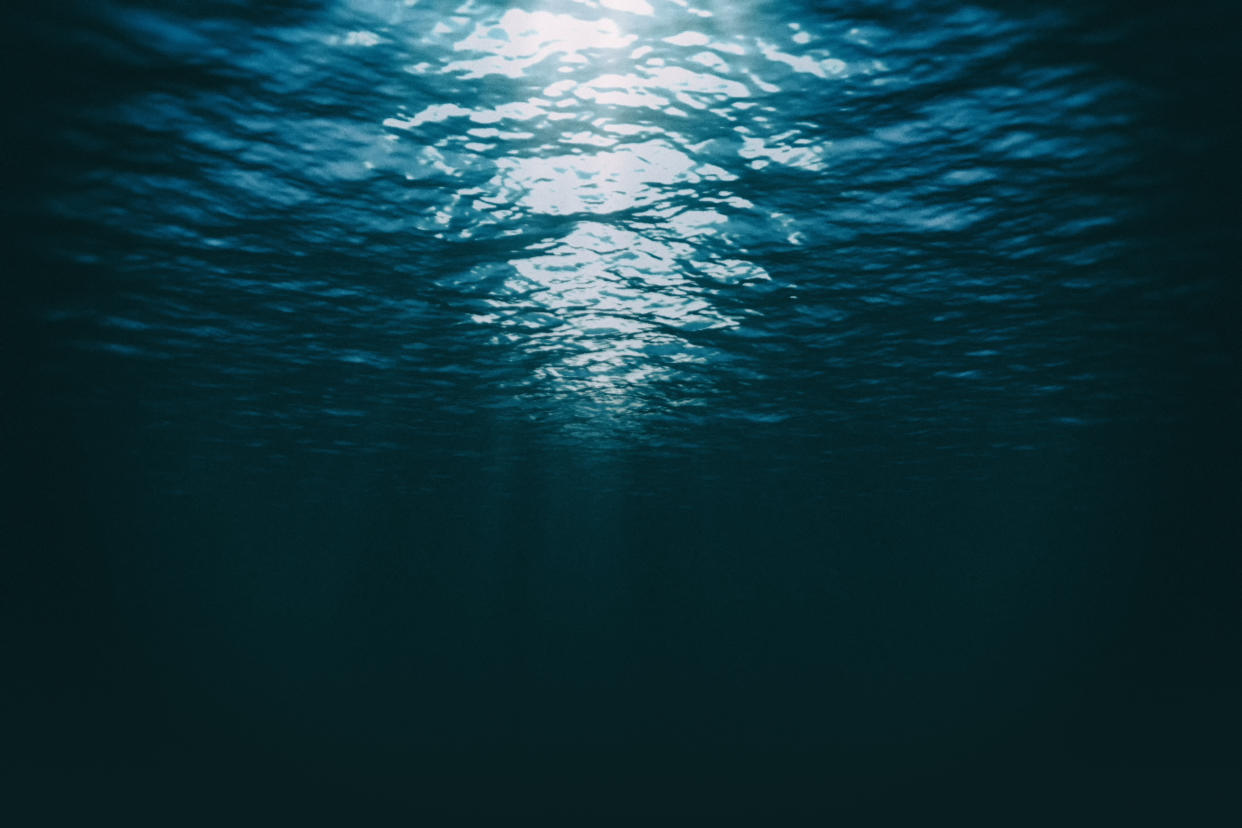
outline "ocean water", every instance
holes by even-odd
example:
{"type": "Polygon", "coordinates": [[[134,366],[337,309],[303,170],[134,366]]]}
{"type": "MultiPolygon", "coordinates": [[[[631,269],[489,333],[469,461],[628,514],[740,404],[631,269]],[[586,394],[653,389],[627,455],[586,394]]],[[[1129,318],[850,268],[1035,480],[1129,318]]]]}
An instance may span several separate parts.
{"type": "Polygon", "coordinates": [[[691,810],[726,806],[729,790],[753,792],[762,809],[888,791],[962,768],[1219,768],[1236,761],[1238,608],[1236,278],[1238,105],[1227,79],[1232,47],[1224,5],[698,0],[364,0],[261,4],[195,3],[74,2],[7,16],[4,206],[9,242],[12,471],[23,493],[12,500],[19,765],[112,793],[265,775],[430,810],[623,809],[689,789],[691,810]]]}

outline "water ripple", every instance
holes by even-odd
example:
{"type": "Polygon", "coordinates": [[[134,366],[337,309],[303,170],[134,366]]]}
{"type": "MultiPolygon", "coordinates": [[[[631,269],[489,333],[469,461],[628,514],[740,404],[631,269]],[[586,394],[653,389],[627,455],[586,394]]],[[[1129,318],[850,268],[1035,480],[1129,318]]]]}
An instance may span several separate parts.
{"type": "Polygon", "coordinates": [[[257,430],[260,411],[315,440],[315,416],[380,418],[383,431],[448,429],[465,412],[485,425],[503,410],[573,443],[682,447],[711,422],[742,421],[822,444],[838,423],[880,419],[905,437],[950,450],[969,427],[985,428],[998,445],[1058,444],[1067,425],[1117,419],[1121,397],[1159,407],[1161,379],[1129,369],[1169,319],[1172,292],[1143,263],[1152,142],[1158,89],[1085,57],[1092,34],[1068,11],[853,1],[836,9],[680,0],[551,0],[523,3],[345,0],[264,13],[223,6],[182,13],[116,3],[99,6],[74,42],[105,66],[91,102],[62,114],[52,139],[68,158],[35,211],[52,218],[56,255],[118,289],[59,301],[44,314],[69,343],[123,360],[193,360],[194,369],[152,380],[151,398],[173,409],[186,386],[235,398],[227,419],[244,432],[257,430]],[[340,381],[356,384],[356,400],[338,400],[340,381]]]}

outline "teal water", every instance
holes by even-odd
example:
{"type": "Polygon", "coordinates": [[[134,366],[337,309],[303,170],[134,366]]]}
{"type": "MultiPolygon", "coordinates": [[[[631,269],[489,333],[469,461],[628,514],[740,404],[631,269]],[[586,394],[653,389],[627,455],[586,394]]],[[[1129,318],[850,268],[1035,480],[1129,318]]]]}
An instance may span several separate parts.
{"type": "Polygon", "coordinates": [[[109,790],[253,772],[449,812],[599,804],[619,779],[643,791],[699,790],[702,811],[749,791],[768,805],[887,791],[961,768],[1220,768],[1236,760],[1236,548],[1238,381],[1234,316],[1238,113],[1224,86],[1228,19],[1209,3],[1172,10],[1119,4],[542,0],[520,3],[345,0],[286,4],[71,3],[19,17],[6,30],[5,224],[11,231],[13,442],[18,687],[21,765],[80,775],[109,790]]]}

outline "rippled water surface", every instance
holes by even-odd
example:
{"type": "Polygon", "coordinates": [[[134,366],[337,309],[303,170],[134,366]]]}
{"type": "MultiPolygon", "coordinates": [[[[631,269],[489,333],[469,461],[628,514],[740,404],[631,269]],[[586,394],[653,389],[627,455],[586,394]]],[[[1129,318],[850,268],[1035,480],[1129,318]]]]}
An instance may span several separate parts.
{"type": "Polygon", "coordinates": [[[392,455],[433,429],[453,433],[466,418],[521,424],[553,442],[624,451],[696,446],[706,428],[770,429],[808,441],[799,451],[832,454],[851,422],[884,420],[894,433],[941,452],[1057,450],[1085,423],[1159,415],[1162,378],[1130,363],[1160,331],[1171,288],[1142,266],[1145,189],[1157,185],[1134,144],[1153,105],[1151,92],[1084,59],[1039,52],[1074,30],[1074,18],[1050,10],[1014,15],[980,7],[868,4],[828,14],[804,7],[627,2],[537,4],[343,3],[259,17],[209,5],[195,14],[107,6],[76,48],[100,50],[118,64],[117,89],[89,100],[62,137],[80,165],[45,209],[68,224],[58,254],[118,286],[108,297],[48,309],[67,340],[152,374],[143,396],[158,421],[180,430],[188,392],[222,407],[211,427],[228,446],[270,447],[273,461],[304,450],[392,455]]]}
{"type": "Polygon", "coordinates": [[[821,761],[933,763],[993,754],[1117,756],[1133,749],[1132,716],[1155,721],[1148,756],[1187,745],[1168,699],[1204,698],[1208,719],[1233,681],[1204,655],[1233,616],[1216,597],[1226,564],[1184,558],[1229,545],[1212,517],[1238,494],[1224,479],[1238,397],[1231,314],[1235,104],[1211,85],[1228,52],[1211,9],[1121,11],[1107,4],[661,0],[343,0],[319,3],[67,4],[10,26],[14,107],[4,200],[23,296],[19,311],[32,501],[73,583],[31,600],[88,674],[81,727],[134,752],[232,750],[237,732],[281,758],[307,751],[329,769],[350,749],[388,770],[430,756],[627,756],[626,750],[797,751],[802,772],[821,761]],[[1121,686],[1147,688],[1119,707],[1110,701],[1121,686]],[[1154,608],[1196,605],[1172,624],[1154,608]]]}

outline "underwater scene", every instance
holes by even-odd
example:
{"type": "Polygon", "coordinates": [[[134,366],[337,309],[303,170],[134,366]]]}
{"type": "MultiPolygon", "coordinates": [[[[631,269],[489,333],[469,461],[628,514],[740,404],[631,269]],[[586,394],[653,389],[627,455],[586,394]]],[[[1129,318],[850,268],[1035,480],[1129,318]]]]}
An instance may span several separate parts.
{"type": "Polygon", "coordinates": [[[768,813],[890,802],[958,775],[1212,774],[1236,769],[1240,692],[1237,284],[1239,102],[1228,73],[1237,56],[1229,5],[879,0],[311,0],[275,3],[98,1],[5,11],[4,223],[7,230],[9,500],[12,768],[52,802],[67,788],[118,807],[262,798],[421,815],[768,813]]]}

